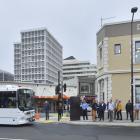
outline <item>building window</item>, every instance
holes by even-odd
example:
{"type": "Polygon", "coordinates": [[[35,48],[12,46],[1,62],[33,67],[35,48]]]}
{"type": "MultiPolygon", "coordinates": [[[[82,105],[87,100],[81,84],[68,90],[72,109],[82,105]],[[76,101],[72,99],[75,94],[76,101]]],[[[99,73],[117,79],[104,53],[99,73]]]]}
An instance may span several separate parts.
{"type": "Polygon", "coordinates": [[[90,87],[89,83],[80,83],[80,94],[81,94],[85,95],[90,93],[90,87]]]}
{"type": "Polygon", "coordinates": [[[140,64],[140,41],[136,41],[135,44],[135,63],[136,63],[140,64]]]}
{"type": "Polygon", "coordinates": [[[114,47],[114,54],[121,54],[121,44],[115,44],[114,47]]]}
{"type": "Polygon", "coordinates": [[[99,82],[99,87],[100,97],[100,101],[103,101],[104,99],[104,80],[102,78],[99,82]]]}
{"type": "Polygon", "coordinates": [[[102,48],[99,49],[100,60],[102,60],[102,48]]]}
{"type": "Polygon", "coordinates": [[[100,48],[99,46],[99,63],[100,67],[102,67],[103,59],[103,52],[101,51],[103,51],[101,46],[100,48]]]}
{"type": "Polygon", "coordinates": [[[135,101],[136,103],[140,103],[140,85],[136,85],[135,88],[135,101]]]}
{"type": "Polygon", "coordinates": [[[140,24],[137,24],[137,30],[140,30],[140,24]]]}

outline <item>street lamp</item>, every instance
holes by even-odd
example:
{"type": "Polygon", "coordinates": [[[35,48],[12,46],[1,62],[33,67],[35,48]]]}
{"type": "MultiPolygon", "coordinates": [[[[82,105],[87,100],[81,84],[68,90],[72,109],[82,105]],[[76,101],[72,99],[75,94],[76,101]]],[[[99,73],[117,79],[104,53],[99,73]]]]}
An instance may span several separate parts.
{"type": "Polygon", "coordinates": [[[58,121],[60,121],[60,120],[63,115],[63,92],[62,85],[64,84],[60,83],[60,71],[58,71],[58,84],[56,88],[56,93],[58,96],[58,102],[57,100],[58,104],[57,106],[58,108],[58,121]]]}
{"type": "Polygon", "coordinates": [[[134,95],[133,97],[133,23],[134,13],[136,13],[138,9],[137,7],[133,7],[131,10],[132,15],[131,26],[131,94],[132,108],[132,116],[131,121],[134,122],[134,118],[133,111],[134,110],[133,103],[134,105],[133,99],[134,95]]]}

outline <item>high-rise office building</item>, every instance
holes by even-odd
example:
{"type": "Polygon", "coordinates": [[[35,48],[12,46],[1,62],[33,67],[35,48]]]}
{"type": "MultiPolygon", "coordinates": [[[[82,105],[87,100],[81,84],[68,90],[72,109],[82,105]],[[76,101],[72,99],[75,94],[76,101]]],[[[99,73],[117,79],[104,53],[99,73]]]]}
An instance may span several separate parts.
{"type": "Polygon", "coordinates": [[[16,81],[37,83],[50,84],[56,84],[58,81],[58,71],[60,71],[61,75],[61,80],[62,78],[62,47],[56,39],[48,32],[46,28],[38,28],[40,29],[35,29],[23,31],[21,33],[21,43],[15,43],[14,46],[14,80],[16,81]]]}

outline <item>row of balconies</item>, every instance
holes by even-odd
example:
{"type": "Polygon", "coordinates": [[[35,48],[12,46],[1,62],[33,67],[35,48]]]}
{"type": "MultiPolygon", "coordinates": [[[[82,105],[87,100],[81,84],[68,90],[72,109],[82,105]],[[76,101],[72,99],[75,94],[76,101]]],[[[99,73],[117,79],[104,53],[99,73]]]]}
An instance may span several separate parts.
{"type": "Polygon", "coordinates": [[[36,30],[23,32],[21,34],[22,37],[35,36],[40,35],[44,35],[46,31],[47,30],[41,29],[43,30],[36,30]]]}
{"type": "Polygon", "coordinates": [[[80,69],[85,68],[89,69],[87,68],[92,69],[97,69],[97,67],[96,66],[88,65],[89,64],[85,65],[80,65],[82,64],[76,65],[69,65],[63,64],[63,69],[78,69],[79,68],[80,69]]]}
{"type": "Polygon", "coordinates": [[[23,43],[21,49],[24,50],[29,50],[33,49],[44,48],[45,42],[37,43],[36,43],[32,42],[34,43],[29,43],[25,45],[23,43]]]}
{"type": "MultiPolygon", "coordinates": [[[[44,59],[44,55],[40,55],[42,54],[35,56],[25,56],[23,57],[22,55],[22,62],[26,63],[29,62],[35,62],[38,61],[36,62],[40,61],[43,62],[41,61],[46,61],[44,59]],[[28,61],[28,59],[29,59],[29,60],[28,61]]],[[[49,62],[51,63],[51,61],[54,65],[54,62],[57,66],[57,64],[53,57],[49,56],[47,57],[49,62]]],[[[20,58],[16,56],[15,59],[15,64],[17,64],[21,63],[21,58],[20,58]]],[[[56,59],[58,62],[59,60],[58,64],[60,65],[61,61],[62,60],[56,59]]],[[[60,57],[60,59],[61,59],[61,58],[60,57]]],[[[47,59],[46,58],[46,60],[47,60],[47,59]]]]}
{"type": "Polygon", "coordinates": [[[24,39],[30,39],[34,38],[38,37],[36,38],[41,37],[47,37],[43,35],[45,34],[32,34],[34,35],[29,35],[23,36],[23,34],[21,38],[24,39]]]}
{"type": "Polygon", "coordinates": [[[95,76],[97,74],[93,73],[81,73],[77,74],[63,74],[63,77],[71,77],[78,76],[76,77],[81,76],[95,76]]]}
{"type": "Polygon", "coordinates": [[[22,61],[23,63],[27,63],[31,61],[35,61],[36,62],[41,61],[41,62],[45,60],[44,57],[44,55],[39,55],[35,56],[30,56],[24,57],[26,56],[22,57],[22,61]]]}

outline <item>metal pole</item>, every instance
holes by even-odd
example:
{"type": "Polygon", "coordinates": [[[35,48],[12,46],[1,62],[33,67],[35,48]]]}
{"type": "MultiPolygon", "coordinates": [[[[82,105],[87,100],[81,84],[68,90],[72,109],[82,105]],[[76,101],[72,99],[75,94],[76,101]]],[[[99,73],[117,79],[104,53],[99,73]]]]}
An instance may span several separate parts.
{"type": "Polygon", "coordinates": [[[81,96],[80,89],[80,80],[79,83],[79,96],[81,96]]]}
{"type": "Polygon", "coordinates": [[[60,71],[58,71],[58,85],[60,85],[60,71]]]}
{"type": "Polygon", "coordinates": [[[103,20],[101,16],[101,18],[101,28],[102,26],[102,22],[103,20]]]}
{"type": "Polygon", "coordinates": [[[3,81],[5,81],[4,72],[3,73],[3,81]]]}
{"type": "Polygon", "coordinates": [[[62,86],[61,92],[62,92],[61,96],[62,100],[62,117],[63,115],[64,104],[63,95],[63,80],[61,84],[62,85],[61,88],[62,86]]]}
{"type": "MultiPolygon", "coordinates": [[[[60,119],[59,112],[59,108],[60,96],[60,90],[58,94],[57,92],[58,96],[58,122],[60,119]]],[[[58,71],[58,81],[59,91],[60,89],[60,71],[58,71]]]]}
{"type": "Polygon", "coordinates": [[[133,99],[134,101],[133,96],[134,98],[133,93],[133,24],[134,12],[132,15],[131,28],[131,95],[132,109],[132,117],[131,121],[134,122],[134,116],[133,111],[134,113],[134,106],[133,108],[134,104],[134,103],[133,99]]]}

